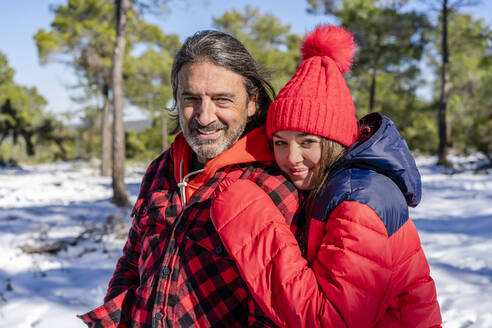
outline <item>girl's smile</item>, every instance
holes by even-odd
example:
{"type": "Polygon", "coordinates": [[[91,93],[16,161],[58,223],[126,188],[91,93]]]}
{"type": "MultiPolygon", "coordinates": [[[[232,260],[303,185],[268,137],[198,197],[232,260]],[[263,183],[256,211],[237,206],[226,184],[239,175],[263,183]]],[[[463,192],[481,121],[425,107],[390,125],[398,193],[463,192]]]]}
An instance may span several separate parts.
{"type": "Polygon", "coordinates": [[[278,131],[273,136],[273,147],[276,161],[281,170],[285,172],[290,178],[296,187],[301,190],[310,190],[313,186],[318,176],[321,156],[321,137],[297,131],[278,131]]]}

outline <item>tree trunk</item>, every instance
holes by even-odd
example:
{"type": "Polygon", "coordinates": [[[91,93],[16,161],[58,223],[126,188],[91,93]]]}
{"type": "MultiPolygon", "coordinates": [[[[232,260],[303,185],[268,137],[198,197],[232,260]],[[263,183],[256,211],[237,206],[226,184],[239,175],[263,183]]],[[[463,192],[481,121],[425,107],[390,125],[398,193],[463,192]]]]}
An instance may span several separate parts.
{"type": "Polygon", "coordinates": [[[27,136],[24,136],[24,138],[19,138],[18,142],[18,146],[20,150],[19,161],[19,162],[23,162],[27,159],[27,155],[33,155],[34,153],[34,148],[31,142],[32,149],[29,150],[28,142],[26,140],[27,136]]]}
{"type": "Polygon", "coordinates": [[[0,145],[1,145],[8,135],[8,131],[7,133],[3,133],[3,134],[0,138],[0,145]]]}
{"type": "Polygon", "coordinates": [[[104,103],[103,106],[103,116],[101,126],[101,176],[111,176],[111,161],[112,129],[110,113],[109,87],[108,83],[104,83],[103,89],[102,91],[104,103]]]}
{"type": "Polygon", "coordinates": [[[442,56],[441,83],[440,98],[438,108],[438,126],[439,136],[438,159],[438,163],[442,165],[446,165],[448,164],[446,156],[447,154],[447,136],[446,113],[448,94],[448,90],[447,81],[449,73],[449,57],[448,34],[447,24],[448,20],[448,11],[447,0],[443,0],[442,4],[443,4],[441,13],[442,21],[442,50],[441,48],[442,56]]]}
{"type": "Polygon", "coordinates": [[[371,76],[370,94],[369,105],[369,113],[372,113],[374,109],[375,98],[376,86],[376,76],[377,70],[378,69],[374,68],[373,69],[371,76]]]}
{"type": "Polygon", "coordinates": [[[18,163],[18,159],[17,156],[18,150],[17,148],[18,142],[16,133],[13,131],[11,131],[12,148],[11,155],[11,159],[12,163],[18,163]]]}
{"type": "Polygon", "coordinates": [[[125,51],[126,38],[125,34],[127,14],[128,0],[115,0],[116,32],[116,39],[113,57],[112,75],[113,97],[113,112],[114,116],[113,121],[113,168],[112,172],[113,202],[119,206],[124,207],[129,205],[126,188],[124,181],[125,143],[124,133],[123,110],[123,82],[122,71],[124,51],[125,51]]]}
{"type": "Polygon", "coordinates": [[[167,120],[166,110],[161,110],[161,121],[162,139],[162,143],[163,151],[167,150],[168,146],[167,137],[168,137],[167,120]]]}
{"type": "Polygon", "coordinates": [[[62,160],[66,160],[68,159],[67,152],[64,146],[63,142],[64,142],[63,138],[55,138],[54,141],[60,151],[62,159],[62,160]]]}

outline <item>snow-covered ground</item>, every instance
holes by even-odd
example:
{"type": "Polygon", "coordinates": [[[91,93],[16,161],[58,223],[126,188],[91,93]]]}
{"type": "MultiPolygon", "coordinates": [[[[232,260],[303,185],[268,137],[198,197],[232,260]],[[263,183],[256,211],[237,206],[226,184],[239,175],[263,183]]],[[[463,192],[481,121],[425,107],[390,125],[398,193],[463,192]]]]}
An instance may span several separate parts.
{"type": "MultiPolygon", "coordinates": [[[[111,182],[109,178],[99,177],[96,169],[86,164],[74,163],[63,163],[50,165],[28,166],[18,169],[0,169],[0,328],[20,328],[85,327],[74,315],[85,312],[101,304],[106,287],[124,243],[129,222],[129,210],[121,210],[111,204],[111,182]],[[61,241],[65,246],[55,254],[29,254],[25,252],[44,246],[56,246],[61,241]]],[[[451,175],[434,165],[435,158],[420,158],[418,162],[423,177],[423,202],[410,212],[420,233],[424,249],[429,260],[432,275],[436,282],[445,327],[492,327],[492,172],[476,174],[468,166],[466,158],[453,159],[459,169],[451,175]]],[[[127,170],[127,185],[131,200],[135,200],[145,167],[129,166],[127,170]]]]}

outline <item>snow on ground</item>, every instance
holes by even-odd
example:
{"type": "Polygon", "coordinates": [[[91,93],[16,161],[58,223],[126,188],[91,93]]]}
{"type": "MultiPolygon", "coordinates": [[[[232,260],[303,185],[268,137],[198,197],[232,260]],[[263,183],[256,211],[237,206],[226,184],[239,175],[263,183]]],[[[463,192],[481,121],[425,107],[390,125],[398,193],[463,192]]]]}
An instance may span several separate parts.
{"type": "MultiPolygon", "coordinates": [[[[124,237],[116,238],[118,233],[124,236],[128,230],[129,216],[129,208],[123,211],[111,204],[112,191],[110,178],[100,177],[97,170],[86,165],[70,163],[43,165],[18,169],[0,169],[0,328],[49,327],[82,327],[86,326],[74,315],[84,313],[101,303],[108,283],[124,244],[124,237]],[[70,245],[55,255],[43,254],[26,254],[19,247],[26,245],[37,247],[62,240],[68,243],[75,241],[86,229],[98,232],[92,236],[83,234],[74,247],[70,245]],[[119,232],[105,235],[101,233],[111,220],[115,222],[123,221],[127,225],[119,232]]],[[[139,186],[145,167],[137,168],[129,167],[126,182],[131,201],[135,201],[139,186]]]]}
{"type": "MultiPolygon", "coordinates": [[[[60,163],[11,169],[0,169],[0,328],[20,328],[85,327],[74,315],[84,313],[101,304],[106,288],[124,244],[129,223],[129,209],[121,210],[111,204],[111,182],[109,178],[99,177],[97,169],[81,163],[60,163]],[[28,254],[22,251],[61,241],[67,245],[57,254],[28,254]],[[115,231],[108,230],[112,222],[117,222],[115,231]]],[[[476,174],[470,168],[469,158],[452,159],[458,168],[451,174],[434,165],[436,158],[420,158],[418,162],[423,182],[423,202],[416,208],[411,210],[411,215],[420,233],[423,246],[430,263],[432,275],[436,282],[445,327],[492,327],[492,172],[476,174]]],[[[126,181],[131,200],[135,200],[141,178],[145,168],[129,166],[126,181]]]]}
{"type": "Polygon", "coordinates": [[[470,170],[466,159],[455,158],[454,162],[462,168],[451,174],[444,174],[442,169],[435,166],[435,158],[418,160],[419,169],[422,175],[423,191],[423,200],[419,206],[411,210],[410,214],[419,231],[423,246],[431,268],[431,273],[436,283],[441,310],[445,327],[479,327],[488,328],[492,326],[492,172],[477,174],[470,170]]]}

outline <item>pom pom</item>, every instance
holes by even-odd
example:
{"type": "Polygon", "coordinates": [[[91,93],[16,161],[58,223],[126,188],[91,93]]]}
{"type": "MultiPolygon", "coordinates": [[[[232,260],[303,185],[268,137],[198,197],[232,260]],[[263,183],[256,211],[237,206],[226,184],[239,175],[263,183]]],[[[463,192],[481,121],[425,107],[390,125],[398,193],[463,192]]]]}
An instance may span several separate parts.
{"type": "Polygon", "coordinates": [[[349,71],[353,60],[353,54],[356,48],[352,34],[340,27],[329,25],[321,25],[307,35],[301,47],[302,61],[314,56],[327,56],[335,62],[342,74],[349,71]]]}

